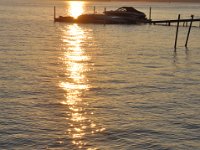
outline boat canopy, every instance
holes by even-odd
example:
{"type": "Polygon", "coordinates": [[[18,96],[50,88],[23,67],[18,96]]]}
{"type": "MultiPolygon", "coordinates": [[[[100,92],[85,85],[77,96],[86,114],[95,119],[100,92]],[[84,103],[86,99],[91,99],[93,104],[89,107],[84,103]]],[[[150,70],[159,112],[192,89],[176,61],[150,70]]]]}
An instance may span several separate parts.
{"type": "Polygon", "coordinates": [[[145,13],[139,11],[132,7],[121,7],[116,10],[115,11],[128,12],[136,13],[143,14],[145,13]]]}
{"type": "Polygon", "coordinates": [[[134,12],[139,12],[139,11],[132,7],[121,7],[116,10],[117,11],[121,11],[134,12]]]}
{"type": "Polygon", "coordinates": [[[108,11],[103,12],[107,15],[119,16],[130,17],[137,17],[141,18],[146,19],[146,16],[143,12],[139,11],[132,7],[121,7],[117,9],[113,11],[114,10],[108,11]]]}

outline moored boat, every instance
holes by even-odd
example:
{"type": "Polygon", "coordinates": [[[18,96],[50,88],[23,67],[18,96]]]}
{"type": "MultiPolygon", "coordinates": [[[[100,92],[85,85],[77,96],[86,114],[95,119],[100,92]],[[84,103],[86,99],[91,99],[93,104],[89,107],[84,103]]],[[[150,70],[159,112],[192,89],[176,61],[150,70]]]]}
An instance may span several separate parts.
{"type": "Polygon", "coordinates": [[[143,12],[139,11],[132,7],[121,7],[116,10],[105,11],[104,14],[108,16],[116,16],[126,18],[126,19],[131,21],[134,22],[144,22],[148,21],[145,14],[143,12]]]}
{"type": "Polygon", "coordinates": [[[70,16],[59,16],[58,18],[54,18],[54,21],[57,22],[77,23],[84,23],[103,24],[135,24],[142,23],[146,23],[149,21],[146,19],[146,15],[142,12],[139,11],[132,7],[121,7],[114,11],[113,10],[109,11],[106,11],[102,14],[95,14],[97,13],[91,14],[83,14],[81,15],[77,18],[76,19],[70,16]]]}

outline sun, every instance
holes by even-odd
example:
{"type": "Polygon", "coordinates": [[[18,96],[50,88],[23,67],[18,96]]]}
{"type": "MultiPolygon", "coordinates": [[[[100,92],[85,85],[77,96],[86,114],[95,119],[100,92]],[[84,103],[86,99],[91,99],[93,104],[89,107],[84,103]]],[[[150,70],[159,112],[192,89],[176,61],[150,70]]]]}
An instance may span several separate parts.
{"type": "Polygon", "coordinates": [[[74,17],[76,20],[78,17],[79,16],[83,13],[83,8],[84,2],[80,1],[72,1],[68,2],[69,4],[69,12],[70,16],[74,17]]]}

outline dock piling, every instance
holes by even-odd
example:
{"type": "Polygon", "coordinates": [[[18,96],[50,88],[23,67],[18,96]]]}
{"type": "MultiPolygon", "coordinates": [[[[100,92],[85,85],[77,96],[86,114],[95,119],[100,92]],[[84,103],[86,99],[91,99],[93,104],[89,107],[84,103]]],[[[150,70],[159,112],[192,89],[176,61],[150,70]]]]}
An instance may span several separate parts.
{"type": "Polygon", "coordinates": [[[187,47],[188,42],[191,29],[194,16],[195,15],[191,15],[191,19],[190,26],[189,27],[187,36],[185,45],[186,49],[187,47]]]}
{"type": "Polygon", "coordinates": [[[178,37],[179,23],[180,19],[180,15],[179,13],[177,23],[176,34],[175,41],[174,50],[176,53],[177,41],[178,37]]]}
{"type": "Polygon", "coordinates": [[[152,20],[151,17],[151,12],[152,8],[150,6],[149,11],[149,20],[151,21],[152,20]]]}
{"type": "Polygon", "coordinates": [[[56,18],[56,6],[54,6],[54,22],[56,18]]]}

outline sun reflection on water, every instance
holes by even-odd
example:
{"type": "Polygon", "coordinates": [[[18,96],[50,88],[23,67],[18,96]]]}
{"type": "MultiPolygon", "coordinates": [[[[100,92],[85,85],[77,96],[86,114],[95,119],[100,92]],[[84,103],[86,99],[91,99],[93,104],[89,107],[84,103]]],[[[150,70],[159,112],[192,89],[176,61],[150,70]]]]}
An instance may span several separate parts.
{"type": "Polygon", "coordinates": [[[90,119],[95,114],[87,109],[88,103],[83,99],[83,95],[90,87],[86,74],[90,69],[87,62],[91,59],[86,53],[83,47],[83,43],[85,42],[87,34],[83,29],[76,24],[72,24],[67,26],[63,31],[63,48],[64,50],[62,60],[65,65],[65,72],[67,76],[66,80],[59,83],[59,85],[62,89],[66,91],[65,94],[65,100],[62,101],[61,104],[65,105],[68,111],[68,115],[66,118],[69,124],[69,128],[67,129],[67,133],[72,139],[71,143],[75,145],[79,148],[82,148],[88,144],[86,136],[89,136],[98,132],[102,132],[105,128],[99,128],[97,124],[90,119]]]}

